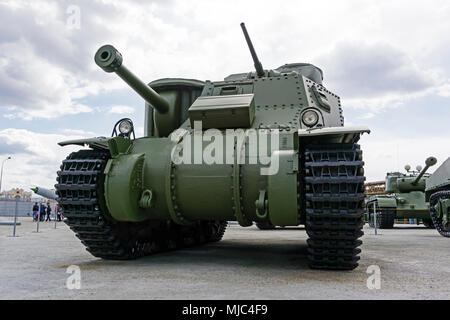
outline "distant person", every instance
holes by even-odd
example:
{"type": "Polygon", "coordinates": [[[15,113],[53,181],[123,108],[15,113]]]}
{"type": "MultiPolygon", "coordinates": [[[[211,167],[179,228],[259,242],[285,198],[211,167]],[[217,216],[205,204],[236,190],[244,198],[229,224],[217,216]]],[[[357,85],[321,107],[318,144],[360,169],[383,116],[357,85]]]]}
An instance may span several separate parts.
{"type": "Polygon", "coordinates": [[[55,206],[55,211],[57,218],[58,222],[59,221],[63,220],[61,218],[61,209],[57,203],[55,206]]]}
{"type": "Polygon", "coordinates": [[[33,221],[37,221],[37,220],[39,216],[39,207],[37,202],[36,201],[32,208],[33,216],[33,221]]]}
{"type": "Polygon", "coordinates": [[[44,221],[45,218],[46,208],[44,204],[44,203],[41,202],[40,204],[39,211],[39,219],[40,221],[44,221]]]}
{"type": "Polygon", "coordinates": [[[46,220],[44,221],[51,221],[50,216],[52,210],[49,203],[47,203],[46,214],[46,220]]]}

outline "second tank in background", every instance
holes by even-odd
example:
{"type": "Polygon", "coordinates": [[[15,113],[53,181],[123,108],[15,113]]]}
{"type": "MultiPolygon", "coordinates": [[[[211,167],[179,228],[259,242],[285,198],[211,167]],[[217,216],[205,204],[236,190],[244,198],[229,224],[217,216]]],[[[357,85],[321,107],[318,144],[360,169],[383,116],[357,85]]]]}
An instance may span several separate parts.
{"type": "Polygon", "coordinates": [[[377,215],[377,227],[383,229],[388,229],[393,228],[395,220],[403,218],[410,219],[422,219],[425,226],[432,228],[433,224],[430,217],[429,204],[425,199],[425,189],[426,181],[430,175],[426,173],[427,169],[436,164],[437,160],[433,157],[428,157],[425,162],[426,166],[422,169],[419,165],[416,171],[411,171],[409,165],[405,166],[406,173],[397,172],[387,173],[386,179],[385,194],[376,195],[370,196],[367,200],[366,208],[368,215],[369,226],[374,227],[374,205],[377,215]]]}

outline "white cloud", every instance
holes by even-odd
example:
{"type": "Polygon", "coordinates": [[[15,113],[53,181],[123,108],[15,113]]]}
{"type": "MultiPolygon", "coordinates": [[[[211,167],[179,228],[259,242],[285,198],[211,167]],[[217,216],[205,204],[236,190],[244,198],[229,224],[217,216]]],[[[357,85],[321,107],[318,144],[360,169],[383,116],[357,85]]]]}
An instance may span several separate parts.
{"type": "Polygon", "coordinates": [[[379,96],[398,95],[423,91],[432,86],[436,83],[431,72],[420,69],[407,53],[391,45],[384,43],[378,43],[368,44],[363,41],[356,42],[346,42],[340,43],[329,52],[326,56],[321,59],[323,65],[328,74],[328,83],[339,92],[350,98],[371,98],[379,96]]]}
{"type": "Polygon", "coordinates": [[[84,137],[89,136],[100,136],[100,135],[95,133],[91,131],[87,131],[78,129],[72,129],[66,128],[61,131],[67,134],[73,135],[84,136],[84,137]]]}
{"type": "Polygon", "coordinates": [[[449,82],[443,85],[438,87],[437,89],[437,93],[439,96],[446,97],[450,97],[450,80],[449,82]]]}
{"type": "Polygon", "coordinates": [[[440,78],[440,73],[433,69],[423,69],[404,51],[392,45],[385,43],[368,43],[364,40],[357,42],[341,42],[331,49],[329,53],[319,58],[328,75],[327,80],[327,87],[341,96],[344,108],[350,108],[361,109],[369,111],[363,119],[367,119],[387,110],[399,107],[417,98],[438,94],[444,96],[448,92],[449,80],[445,78],[440,78]]]}
{"type": "MultiPolygon", "coordinates": [[[[271,2],[267,1],[230,1],[226,3],[203,1],[155,1],[151,2],[106,0],[102,1],[28,1],[3,1],[0,5],[0,108],[8,111],[3,116],[13,119],[53,118],[92,111],[96,109],[80,99],[127,86],[114,75],[104,73],[93,63],[93,55],[99,46],[106,43],[114,44],[124,56],[124,63],[146,82],[163,77],[182,77],[219,80],[231,73],[248,71],[254,68],[238,22],[245,21],[263,65],[267,68],[275,68],[287,62],[321,61],[321,54],[331,48],[338,50],[329,52],[329,63],[324,61],[325,84],[345,98],[377,98],[393,92],[398,94],[422,89],[430,85],[430,72],[421,65],[430,62],[425,53],[433,53],[436,60],[448,61],[446,54],[439,57],[439,47],[448,45],[447,33],[450,28],[447,1],[436,0],[433,4],[405,1],[385,1],[377,2],[362,0],[302,2],[296,1],[271,2]],[[80,30],[69,29],[66,24],[68,5],[79,5],[81,16],[80,30]],[[347,47],[339,47],[343,42],[347,47]]],[[[438,70],[443,78],[448,79],[450,70],[438,70]]],[[[387,96],[383,101],[390,101],[387,96]]]]}
{"type": "MultiPolygon", "coordinates": [[[[96,26],[89,32],[77,32],[66,26],[66,7],[63,2],[49,1],[7,1],[0,4],[0,19],[2,23],[0,27],[0,108],[10,111],[5,116],[11,119],[20,118],[28,120],[36,118],[56,118],[66,115],[72,115],[94,111],[91,107],[77,100],[97,93],[107,84],[98,81],[99,77],[93,70],[92,61],[93,47],[98,39],[97,32],[102,30],[102,26],[96,26]]],[[[85,27],[91,26],[90,20],[86,18],[85,27]]],[[[95,4],[91,6],[95,10],[95,4]]]]}
{"type": "Polygon", "coordinates": [[[63,159],[73,151],[80,149],[80,147],[70,146],[64,148],[57,145],[58,142],[66,140],[82,138],[78,135],[44,134],[21,129],[6,129],[0,131],[0,155],[2,158],[11,155],[12,159],[5,163],[5,167],[2,185],[2,189],[8,189],[14,187],[28,188],[36,185],[48,188],[52,188],[56,181],[56,173],[63,159]]]}
{"type": "Polygon", "coordinates": [[[135,111],[134,107],[126,106],[116,105],[118,106],[113,106],[106,108],[108,109],[108,113],[113,114],[118,114],[122,115],[127,114],[133,114],[135,111]]]}

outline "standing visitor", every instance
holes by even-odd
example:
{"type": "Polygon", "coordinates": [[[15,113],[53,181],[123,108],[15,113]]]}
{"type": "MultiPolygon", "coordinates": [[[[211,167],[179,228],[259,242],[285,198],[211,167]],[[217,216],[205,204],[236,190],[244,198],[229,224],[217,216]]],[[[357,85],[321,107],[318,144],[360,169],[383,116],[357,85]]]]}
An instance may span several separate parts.
{"type": "Polygon", "coordinates": [[[47,216],[46,217],[46,221],[50,221],[51,208],[49,202],[47,204],[46,212],[47,216]]]}
{"type": "Polygon", "coordinates": [[[41,201],[39,209],[39,217],[40,221],[44,221],[45,217],[45,213],[46,209],[44,204],[41,201]]]}
{"type": "Polygon", "coordinates": [[[57,203],[55,206],[55,211],[57,218],[58,221],[61,221],[61,209],[57,203]]]}
{"type": "Polygon", "coordinates": [[[39,207],[37,202],[36,201],[32,208],[32,213],[33,211],[32,217],[33,215],[33,221],[37,221],[37,220],[39,216],[39,207]]]}

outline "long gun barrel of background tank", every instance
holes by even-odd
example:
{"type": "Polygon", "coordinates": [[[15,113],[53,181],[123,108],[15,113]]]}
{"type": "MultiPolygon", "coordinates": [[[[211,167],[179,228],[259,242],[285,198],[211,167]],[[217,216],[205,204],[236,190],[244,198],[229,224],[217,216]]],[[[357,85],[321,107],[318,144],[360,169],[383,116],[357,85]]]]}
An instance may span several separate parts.
{"type": "Polygon", "coordinates": [[[416,185],[429,168],[437,163],[437,159],[433,157],[428,157],[425,162],[426,166],[422,169],[420,173],[413,182],[413,183],[411,184],[416,185]]]}
{"type": "Polygon", "coordinates": [[[55,190],[47,189],[39,187],[34,187],[36,188],[31,188],[32,191],[41,196],[48,199],[55,200],[56,200],[58,196],[56,194],[55,190]]]}
{"type": "Polygon", "coordinates": [[[121,78],[148,103],[152,105],[159,113],[166,113],[169,108],[169,102],[161,96],[137,77],[122,64],[122,56],[112,45],[105,45],[98,49],[95,55],[95,63],[105,71],[109,73],[114,72],[121,78]]]}
{"type": "Polygon", "coordinates": [[[244,34],[246,41],[250,50],[256,71],[258,76],[260,77],[264,76],[264,71],[262,65],[257,56],[250,38],[247,31],[244,23],[241,23],[240,25],[244,34]]]}

